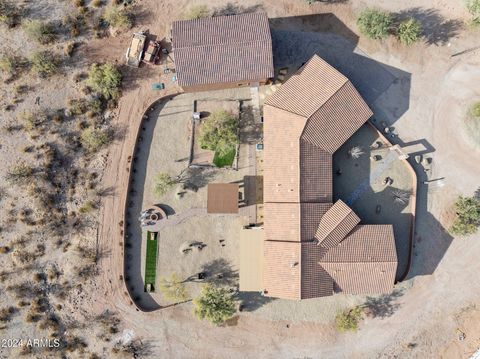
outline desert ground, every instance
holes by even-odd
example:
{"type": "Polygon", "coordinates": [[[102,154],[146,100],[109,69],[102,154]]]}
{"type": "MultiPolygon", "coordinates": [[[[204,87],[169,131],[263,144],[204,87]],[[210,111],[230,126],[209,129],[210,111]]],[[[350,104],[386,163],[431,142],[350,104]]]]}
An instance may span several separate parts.
{"type": "MultiPolygon", "coordinates": [[[[133,31],[148,29],[159,38],[168,38],[169,22],[180,17],[191,4],[205,4],[212,9],[224,8],[226,1],[144,0],[130,4],[136,16],[133,29],[110,35],[94,36],[87,29],[73,40],[78,43],[72,57],[65,56],[60,72],[47,79],[21,72],[13,81],[7,79],[2,83],[0,151],[3,164],[0,169],[2,247],[9,246],[12,250],[0,256],[2,275],[0,306],[6,308],[14,303],[16,308],[10,319],[2,323],[2,338],[38,338],[60,336],[66,344],[62,351],[46,349],[31,353],[21,348],[0,348],[0,357],[92,357],[133,356],[129,351],[111,351],[115,344],[139,339],[142,356],[161,358],[468,358],[480,347],[479,306],[480,283],[475,280],[480,268],[477,258],[480,253],[479,234],[464,238],[453,238],[447,231],[452,219],[452,204],[458,195],[472,195],[478,188],[480,151],[470,140],[463,123],[468,105],[480,96],[479,30],[468,25],[469,16],[461,0],[351,1],[327,1],[310,5],[298,0],[248,0],[236,3],[236,11],[265,10],[271,19],[275,67],[296,66],[316,52],[349,77],[372,109],[377,123],[384,122],[394,128],[396,144],[422,147],[418,153],[432,158],[432,166],[427,174],[422,165],[412,162],[418,177],[416,220],[413,263],[407,280],[397,285],[393,295],[380,298],[379,312],[364,319],[356,333],[338,333],[332,321],[336,309],[362,303],[367,298],[339,296],[299,303],[274,300],[237,316],[225,326],[217,327],[195,319],[189,303],[143,313],[134,305],[123,280],[124,260],[122,222],[125,218],[131,161],[143,116],[151,106],[179,93],[179,88],[162,73],[163,65],[134,69],[120,68],[124,77],[121,98],[96,121],[115,130],[114,142],[93,155],[85,155],[68,140],[77,136],[86,116],[64,116],[66,120],[35,133],[15,129],[24,110],[61,110],[69,107],[71,99],[83,98],[81,76],[94,62],[123,64],[126,47],[133,31]],[[390,11],[413,16],[422,21],[424,30],[422,41],[410,47],[403,47],[392,37],[382,41],[369,40],[360,35],[354,18],[364,6],[376,6],[390,11]],[[55,180],[54,188],[35,177],[37,198],[32,199],[32,190],[6,181],[8,168],[23,161],[42,169],[51,152],[46,144],[52,144],[61,156],[53,165],[47,163],[55,180]],[[58,211],[38,206],[37,202],[48,202],[37,194],[42,190],[56,196],[58,211]],[[81,209],[88,201],[99,198],[93,209],[78,221],[68,215],[81,209]],[[439,189],[425,181],[443,177],[445,186],[439,189]],[[166,82],[166,90],[152,91],[152,82],[166,82]],[[39,313],[37,321],[26,320],[34,306],[39,313]],[[28,85],[29,91],[18,96],[17,85],[28,85]],[[44,298],[43,304],[34,302],[38,297],[44,298]]],[[[27,57],[36,49],[48,49],[61,54],[71,35],[62,30],[52,45],[38,45],[29,40],[20,26],[9,30],[2,25],[0,50],[27,57]]],[[[34,2],[21,2],[29,18],[61,23],[66,14],[77,11],[70,1],[43,0],[34,2]]],[[[154,171],[165,165],[162,153],[176,144],[153,147],[157,161],[146,160],[143,171],[154,171]]],[[[178,253],[178,229],[171,227],[168,234],[176,244],[170,249],[178,253]]],[[[148,185],[141,188],[148,204],[154,200],[148,185]]],[[[103,11],[86,1],[93,18],[103,11]]],[[[163,116],[161,105],[153,107],[159,117],[163,116]]],[[[179,162],[172,172],[184,168],[179,162]]],[[[227,256],[234,256],[233,246],[227,256]]]]}

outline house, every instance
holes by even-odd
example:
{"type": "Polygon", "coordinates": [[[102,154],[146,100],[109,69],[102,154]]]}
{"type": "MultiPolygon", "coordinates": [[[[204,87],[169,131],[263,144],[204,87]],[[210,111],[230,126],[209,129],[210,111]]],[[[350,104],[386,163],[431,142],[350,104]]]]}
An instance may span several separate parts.
{"type": "Polygon", "coordinates": [[[267,13],[249,13],[237,15],[214,17],[201,19],[177,21],[173,22],[171,31],[176,72],[178,84],[187,92],[191,92],[220,89],[241,86],[253,86],[265,83],[274,76],[272,48],[272,42],[267,13]]]}
{"type": "Polygon", "coordinates": [[[372,294],[392,292],[397,266],[397,257],[392,224],[376,225],[360,224],[360,219],[348,205],[342,201],[332,202],[332,157],[335,151],[371,117],[372,112],[349,80],[316,54],[305,64],[272,95],[264,103],[264,201],[263,262],[261,266],[263,285],[262,291],[266,296],[290,299],[302,299],[329,296],[335,293],[372,294]]]}

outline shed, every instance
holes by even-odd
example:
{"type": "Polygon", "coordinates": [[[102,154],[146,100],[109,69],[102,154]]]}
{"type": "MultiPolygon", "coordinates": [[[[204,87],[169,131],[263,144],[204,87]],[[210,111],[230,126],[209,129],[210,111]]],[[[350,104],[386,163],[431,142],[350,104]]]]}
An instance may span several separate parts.
{"type": "Polygon", "coordinates": [[[234,183],[209,183],[207,190],[207,213],[227,214],[231,214],[238,213],[239,185],[234,183]]]}

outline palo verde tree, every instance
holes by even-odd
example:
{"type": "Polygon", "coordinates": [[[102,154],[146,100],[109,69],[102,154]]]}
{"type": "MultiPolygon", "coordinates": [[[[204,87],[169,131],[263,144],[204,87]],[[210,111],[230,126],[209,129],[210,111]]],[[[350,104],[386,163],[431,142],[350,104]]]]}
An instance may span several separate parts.
{"type": "Polygon", "coordinates": [[[480,224],[480,200],[474,197],[466,197],[460,196],[454,205],[455,211],[456,216],[452,225],[450,229],[450,232],[455,235],[467,235],[474,234],[477,230],[480,224]]]}
{"type": "Polygon", "coordinates": [[[183,281],[179,279],[178,275],[176,273],[172,273],[169,277],[161,277],[160,280],[159,287],[160,291],[167,300],[175,302],[180,302],[184,301],[188,299],[188,294],[187,290],[183,281]]]}
{"type": "Polygon", "coordinates": [[[200,138],[200,143],[201,147],[214,151],[222,157],[234,148],[237,142],[238,119],[230,113],[224,110],[220,110],[210,114],[208,118],[204,120],[201,131],[200,138]]]}
{"type": "Polygon", "coordinates": [[[231,294],[227,288],[215,287],[211,284],[207,284],[202,287],[200,296],[193,300],[194,308],[194,314],[200,319],[206,319],[215,325],[219,325],[232,317],[236,313],[235,302],[231,294]]]}

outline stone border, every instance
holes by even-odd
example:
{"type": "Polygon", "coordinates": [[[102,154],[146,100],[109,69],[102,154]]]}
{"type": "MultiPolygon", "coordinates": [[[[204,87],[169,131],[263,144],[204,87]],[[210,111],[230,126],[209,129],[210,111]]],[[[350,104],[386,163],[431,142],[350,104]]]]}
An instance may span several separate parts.
{"type": "MultiPolygon", "coordinates": [[[[417,192],[417,188],[418,182],[416,173],[413,167],[407,159],[400,159],[404,162],[411,173],[412,177],[412,192],[410,196],[410,200],[411,210],[412,219],[410,229],[410,242],[408,258],[407,263],[407,267],[404,272],[396,283],[404,281],[408,275],[410,271],[412,262],[413,252],[413,246],[415,235],[415,218],[416,212],[417,192]]],[[[391,146],[393,145],[377,127],[368,120],[367,122],[370,127],[375,130],[379,137],[386,143],[391,146]]]]}

